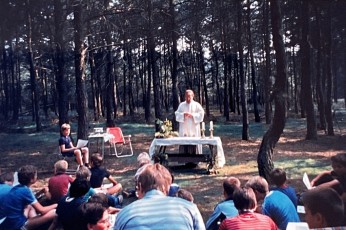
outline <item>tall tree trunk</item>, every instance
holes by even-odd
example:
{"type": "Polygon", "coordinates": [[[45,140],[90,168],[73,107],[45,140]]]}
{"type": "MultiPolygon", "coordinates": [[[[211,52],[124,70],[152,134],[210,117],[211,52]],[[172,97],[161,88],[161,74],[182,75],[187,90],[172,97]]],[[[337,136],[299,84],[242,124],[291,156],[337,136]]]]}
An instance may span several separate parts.
{"type": "Polygon", "coordinates": [[[86,77],[85,73],[86,57],[87,48],[83,42],[84,38],[83,13],[82,1],[78,0],[75,0],[73,9],[74,15],[74,27],[75,31],[74,36],[75,48],[74,53],[76,85],[76,105],[78,116],[78,126],[77,139],[86,139],[88,135],[87,105],[86,84],[86,77]]]}
{"type": "Polygon", "coordinates": [[[307,129],[306,140],[317,140],[317,132],[316,121],[313,102],[312,97],[312,82],[311,78],[310,57],[310,48],[308,38],[309,40],[309,11],[310,13],[309,6],[309,1],[302,1],[302,29],[301,52],[302,56],[301,58],[302,82],[301,86],[303,90],[301,90],[304,95],[304,103],[307,117],[307,129]]]}
{"type": "Polygon", "coordinates": [[[257,159],[259,175],[267,179],[269,178],[270,171],[274,168],[272,159],[273,153],[275,146],[279,139],[282,133],[285,126],[286,116],[286,103],[285,92],[287,81],[286,59],[285,54],[285,50],[282,33],[282,21],[280,5],[278,0],[270,0],[271,18],[272,29],[273,37],[273,43],[275,51],[276,59],[276,68],[277,74],[275,80],[274,89],[273,93],[275,109],[272,123],[267,131],[264,135],[261,143],[257,159]]]}
{"type": "Polygon", "coordinates": [[[27,27],[27,36],[28,54],[28,58],[30,77],[31,90],[33,103],[33,117],[35,118],[36,130],[38,132],[42,130],[42,126],[39,114],[39,98],[36,79],[38,77],[37,75],[37,71],[35,71],[33,54],[32,47],[32,19],[30,9],[30,0],[26,0],[27,14],[27,18],[28,22],[27,27]]]}
{"type": "Polygon", "coordinates": [[[244,67],[243,61],[244,59],[242,40],[242,13],[243,15],[242,8],[242,1],[240,0],[237,3],[237,13],[238,17],[237,22],[238,23],[237,28],[238,35],[237,38],[237,47],[239,54],[239,68],[240,88],[241,100],[240,100],[242,111],[242,140],[249,140],[249,129],[248,112],[246,96],[245,84],[244,67]]]}
{"type": "Polygon", "coordinates": [[[260,122],[261,120],[259,113],[258,107],[257,92],[256,74],[255,65],[253,51],[252,39],[251,26],[250,8],[251,2],[250,4],[250,0],[248,0],[247,9],[247,21],[248,41],[248,47],[250,56],[251,72],[251,80],[253,89],[252,94],[252,99],[254,108],[255,122],[260,122]]]}
{"type": "Polygon", "coordinates": [[[332,82],[333,84],[332,77],[331,63],[332,51],[331,45],[332,40],[331,35],[332,37],[331,26],[331,4],[326,3],[325,2],[324,7],[326,11],[325,28],[326,28],[325,35],[325,52],[326,72],[326,76],[327,80],[326,85],[327,89],[326,94],[326,111],[327,131],[327,135],[332,136],[334,135],[333,121],[332,110],[332,82]]]}
{"type": "Polygon", "coordinates": [[[265,112],[265,116],[266,124],[270,124],[272,119],[272,113],[270,97],[270,92],[272,83],[270,79],[271,79],[271,65],[270,48],[270,44],[269,17],[269,0],[265,0],[263,12],[264,12],[264,23],[263,21],[264,29],[264,36],[265,56],[265,65],[264,86],[264,94],[265,112]]]}
{"type": "Polygon", "coordinates": [[[55,51],[56,67],[55,69],[56,85],[58,96],[58,105],[59,125],[60,128],[63,123],[69,123],[68,114],[68,88],[67,80],[65,74],[64,46],[65,42],[64,43],[63,22],[63,7],[60,0],[54,0],[54,24],[55,32],[54,36],[55,40],[55,51]]]}

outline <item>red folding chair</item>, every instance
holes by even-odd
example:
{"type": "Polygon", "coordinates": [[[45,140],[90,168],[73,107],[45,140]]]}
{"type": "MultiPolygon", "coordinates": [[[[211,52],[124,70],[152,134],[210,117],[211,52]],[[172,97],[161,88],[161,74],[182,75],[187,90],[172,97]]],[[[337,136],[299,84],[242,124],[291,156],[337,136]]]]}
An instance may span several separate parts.
{"type": "Polygon", "coordinates": [[[108,127],[107,129],[107,133],[114,135],[112,136],[114,137],[109,140],[109,143],[113,146],[116,157],[120,158],[121,157],[128,157],[133,155],[133,151],[131,141],[131,135],[128,135],[124,136],[120,127],[108,127]],[[123,153],[125,149],[129,149],[129,153],[127,154],[123,154],[123,153]]]}

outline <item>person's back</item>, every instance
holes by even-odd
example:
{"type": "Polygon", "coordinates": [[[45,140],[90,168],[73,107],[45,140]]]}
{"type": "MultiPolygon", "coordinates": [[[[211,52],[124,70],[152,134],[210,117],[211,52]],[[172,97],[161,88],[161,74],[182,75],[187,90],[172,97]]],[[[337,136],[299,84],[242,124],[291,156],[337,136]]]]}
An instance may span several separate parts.
{"type": "Polygon", "coordinates": [[[73,182],[73,178],[66,174],[66,171],[68,167],[68,162],[64,160],[60,160],[56,162],[54,166],[55,170],[55,175],[50,178],[48,182],[48,186],[49,192],[51,197],[50,198],[51,203],[57,203],[61,198],[67,194],[68,190],[69,184],[73,182]]]}
{"type": "Polygon", "coordinates": [[[274,168],[270,173],[270,178],[271,182],[276,186],[272,188],[272,190],[276,190],[281,192],[288,196],[289,199],[291,200],[295,207],[297,207],[298,200],[295,189],[291,186],[287,185],[287,180],[286,173],[283,169],[279,168],[274,168]]]}
{"type": "Polygon", "coordinates": [[[236,190],[233,195],[234,202],[237,209],[239,213],[236,217],[228,218],[221,223],[219,230],[277,230],[277,227],[271,218],[265,215],[258,213],[254,212],[257,206],[256,197],[254,191],[250,187],[246,188],[241,188],[236,190]]]}
{"type": "Polygon", "coordinates": [[[135,201],[122,209],[117,216],[116,227],[115,229],[124,229],[128,230],[133,229],[172,229],[173,225],[175,229],[182,229],[186,230],[193,229],[204,229],[199,211],[196,205],[184,199],[164,195],[156,190],[148,191],[148,196],[140,200],[135,201]],[[194,227],[198,222],[199,226],[194,227]],[[125,219],[130,221],[125,221],[125,219]]]}
{"type": "Polygon", "coordinates": [[[277,224],[280,229],[286,229],[288,222],[300,222],[300,219],[297,212],[295,207],[291,200],[286,195],[281,192],[277,191],[272,191],[267,194],[267,195],[264,200],[262,206],[262,213],[268,216],[273,219],[273,221],[277,224]]]}
{"type": "Polygon", "coordinates": [[[1,199],[7,195],[12,188],[12,185],[14,180],[13,173],[11,172],[6,172],[8,173],[1,174],[0,179],[0,204],[1,202],[2,204],[1,199]]]}
{"type": "Polygon", "coordinates": [[[238,178],[232,177],[227,177],[223,182],[223,194],[225,199],[216,205],[212,214],[209,218],[206,224],[206,229],[211,230],[218,229],[220,224],[224,219],[236,216],[238,215],[238,211],[235,207],[233,200],[233,192],[240,187],[240,182],[238,178]]]}
{"type": "Polygon", "coordinates": [[[56,212],[59,223],[61,223],[65,230],[72,230],[79,229],[80,217],[79,206],[85,202],[84,195],[89,191],[90,187],[89,182],[84,179],[76,179],[71,185],[70,190],[70,194],[65,196],[59,201],[56,212]]]}
{"type": "Polygon", "coordinates": [[[266,215],[270,217],[276,224],[280,229],[286,229],[288,222],[301,222],[296,209],[294,205],[290,199],[286,195],[281,192],[277,191],[269,191],[269,187],[267,182],[264,178],[259,176],[255,176],[248,181],[246,185],[252,188],[256,193],[257,202],[263,200],[262,208],[261,212],[266,215]]]}
{"type": "Polygon", "coordinates": [[[194,203],[188,201],[177,197],[171,197],[167,196],[170,183],[171,185],[171,175],[165,167],[159,164],[155,164],[153,165],[148,165],[138,177],[137,186],[138,200],[128,205],[121,210],[117,216],[115,228],[117,230],[124,229],[128,230],[135,229],[182,229],[186,230],[193,229],[205,229],[202,217],[197,207],[194,203]]]}

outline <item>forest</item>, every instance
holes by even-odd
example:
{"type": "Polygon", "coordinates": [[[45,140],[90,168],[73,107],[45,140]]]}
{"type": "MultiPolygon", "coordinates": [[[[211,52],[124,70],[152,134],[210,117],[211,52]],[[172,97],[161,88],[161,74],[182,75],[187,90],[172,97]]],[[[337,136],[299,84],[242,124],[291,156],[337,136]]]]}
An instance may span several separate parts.
{"type": "Polygon", "coordinates": [[[175,111],[182,100],[186,89],[194,89],[195,99],[204,106],[207,118],[218,112],[228,121],[236,114],[242,117],[242,140],[249,139],[249,113],[254,115],[255,122],[263,122],[271,125],[262,141],[258,161],[269,163],[260,174],[265,175],[271,166],[270,160],[273,149],[284,127],[287,114],[294,114],[307,120],[306,139],[317,139],[317,130],[325,130],[327,135],[334,135],[333,112],[333,103],[346,98],[346,15],[346,1],[341,0],[139,0],[2,0],[0,12],[0,123],[2,127],[17,123],[21,116],[30,116],[38,132],[42,130],[42,118],[57,116],[60,124],[71,121],[75,116],[78,121],[78,138],[87,138],[89,122],[104,119],[107,126],[114,126],[119,117],[138,117],[147,123],[152,123],[155,118],[164,119],[175,111]]]}

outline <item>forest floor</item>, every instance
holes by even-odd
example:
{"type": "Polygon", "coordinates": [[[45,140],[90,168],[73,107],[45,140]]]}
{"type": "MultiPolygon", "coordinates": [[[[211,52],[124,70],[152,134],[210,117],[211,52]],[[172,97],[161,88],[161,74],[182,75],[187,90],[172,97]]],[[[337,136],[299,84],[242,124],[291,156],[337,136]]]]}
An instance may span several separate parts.
{"type": "MultiPolygon", "coordinates": [[[[232,115],[232,121],[227,122],[220,116],[213,116],[215,136],[220,136],[222,141],[226,160],[225,166],[218,169],[216,174],[206,174],[206,165],[202,163],[193,169],[178,167],[173,168],[173,173],[175,177],[175,182],[192,193],[195,201],[200,210],[205,222],[217,203],[222,200],[222,182],[225,177],[232,176],[238,177],[243,184],[253,175],[258,175],[257,164],[257,155],[263,134],[268,130],[268,125],[261,123],[255,123],[250,119],[250,140],[246,141],[241,140],[241,132],[242,128],[240,116],[232,115]]],[[[306,130],[306,120],[291,115],[287,120],[284,131],[274,150],[273,162],[275,167],[281,167],[285,169],[291,185],[299,192],[306,190],[302,181],[302,176],[305,171],[311,179],[319,172],[326,169],[330,169],[330,157],[338,153],[346,152],[346,110],[341,106],[334,111],[334,136],[327,136],[324,131],[318,131],[318,140],[305,140],[306,130]]],[[[58,160],[58,149],[59,127],[57,127],[56,120],[48,119],[43,132],[33,132],[31,127],[27,125],[31,123],[30,118],[24,118],[15,126],[1,125],[0,142],[1,153],[0,168],[2,172],[14,171],[24,164],[33,164],[39,169],[38,181],[33,187],[38,189],[46,185],[48,180],[53,174],[53,163],[58,160]]],[[[109,154],[110,148],[106,144],[105,157],[105,165],[116,179],[123,184],[124,188],[134,188],[133,177],[136,170],[136,159],[138,154],[144,151],[148,152],[149,147],[154,135],[155,130],[153,124],[138,123],[138,119],[127,120],[119,118],[116,122],[118,126],[122,127],[124,134],[130,134],[134,151],[134,156],[125,158],[117,158],[109,154]]],[[[90,128],[104,126],[104,123],[93,123],[90,128]]],[[[72,126],[72,136],[76,136],[75,122],[72,126]]],[[[76,168],[76,163],[72,160],[69,168],[76,168]]],[[[134,200],[126,200],[125,204],[134,200]]],[[[212,113],[217,114],[217,110],[212,113]]]]}

